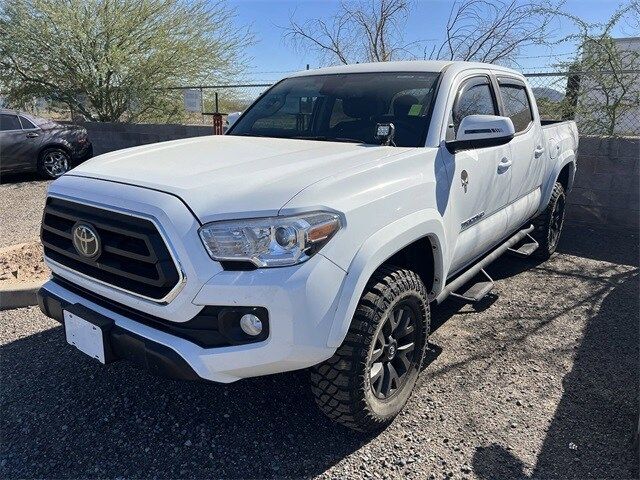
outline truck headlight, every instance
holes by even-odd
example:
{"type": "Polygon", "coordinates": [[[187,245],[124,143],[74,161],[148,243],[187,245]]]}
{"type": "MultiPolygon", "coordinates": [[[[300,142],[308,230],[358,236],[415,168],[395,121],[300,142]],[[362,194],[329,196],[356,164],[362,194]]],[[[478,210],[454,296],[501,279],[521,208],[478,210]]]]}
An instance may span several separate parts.
{"type": "Polygon", "coordinates": [[[259,267],[273,267],[294,265],[305,261],[329,241],[341,226],[339,215],[328,212],[314,212],[301,215],[213,222],[200,227],[199,234],[210,257],[217,261],[248,261],[259,267]]]}

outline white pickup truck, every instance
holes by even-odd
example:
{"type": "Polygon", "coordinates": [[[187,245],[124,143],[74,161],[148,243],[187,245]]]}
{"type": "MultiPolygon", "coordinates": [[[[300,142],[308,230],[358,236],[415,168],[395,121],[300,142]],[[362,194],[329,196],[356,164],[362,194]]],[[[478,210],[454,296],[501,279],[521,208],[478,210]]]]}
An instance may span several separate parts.
{"type": "Polygon", "coordinates": [[[42,312],[63,323],[67,342],[104,363],[127,358],[156,373],[184,379],[231,382],[248,377],[309,368],[311,388],[323,413],[354,430],[372,430],[386,425],[401,411],[414,387],[427,349],[431,306],[453,293],[471,302],[480,300],[493,286],[483,267],[506,251],[547,258],[555,251],[563,223],[566,195],[574,181],[578,135],[574,121],[542,125],[531,89],[521,74],[499,66],[478,63],[429,61],[363,64],[300,72],[275,84],[233,123],[226,135],[193,138],[142,146],[101,155],[74,169],[50,185],[40,232],[46,261],[54,274],[38,293],[42,312]]]}

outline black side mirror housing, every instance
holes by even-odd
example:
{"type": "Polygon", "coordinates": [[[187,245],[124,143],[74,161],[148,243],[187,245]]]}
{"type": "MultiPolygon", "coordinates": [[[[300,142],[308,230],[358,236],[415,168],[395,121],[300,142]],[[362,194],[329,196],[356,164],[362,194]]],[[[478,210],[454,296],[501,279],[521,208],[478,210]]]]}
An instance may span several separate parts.
{"type": "Polygon", "coordinates": [[[499,137],[483,138],[477,139],[455,140],[446,141],[445,145],[448,151],[453,154],[459,151],[479,148],[483,148],[502,145],[509,143],[513,139],[514,135],[512,134],[499,137]]]}

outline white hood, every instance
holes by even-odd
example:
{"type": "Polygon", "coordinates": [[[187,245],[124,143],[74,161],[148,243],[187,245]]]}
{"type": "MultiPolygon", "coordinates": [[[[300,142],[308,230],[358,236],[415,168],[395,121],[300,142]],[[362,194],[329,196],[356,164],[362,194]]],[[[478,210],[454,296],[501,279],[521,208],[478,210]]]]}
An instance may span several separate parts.
{"type": "Polygon", "coordinates": [[[294,196],[309,185],[347,169],[406,151],[409,149],[359,144],[225,135],[200,137],[160,143],[117,151],[98,156],[73,169],[69,174],[120,182],[167,192],[179,196],[194,212],[202,223],[232,216],[245,217],[255,214],[274,214],[294,196]]]}

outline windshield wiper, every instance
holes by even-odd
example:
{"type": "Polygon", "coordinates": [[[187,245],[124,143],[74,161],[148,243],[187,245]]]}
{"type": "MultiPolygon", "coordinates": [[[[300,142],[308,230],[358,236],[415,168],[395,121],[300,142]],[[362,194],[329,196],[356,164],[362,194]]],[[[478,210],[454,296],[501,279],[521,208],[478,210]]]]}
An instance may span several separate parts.
{"type": "Polygon", "coordinates": [[[342,142],[349,143],[357,143],[362,144],[367,143],[361,140],[351,138],[337,137],[334,138],[325,136],[298,136],[290,138],[294,139],[301,139],[308,140],[325,141],[342,142]]]}
{"type": "Polygon", "coordinates": [[[233,133],[229,135],[232,136],[242,136],[253,137],[274,138],[284,138],[286,137],[281,137],[270,135],[256,133],[248,132],[246,133],[233,133]]]}
{"type": "Polygon", "coordinates": [[[367,144],[364,141],[356,139],[350,138],[338,137],[334,138],[325,136],[297,136],[293,137],[285,136],[262,134],[248,132],[244,133],[231,134],[231,136],[235,135],[239,136],[260,137],[272,138],[293,139],[297,139],[319,141],[326,141],[339,142],[350,143],[367,144]]]}

